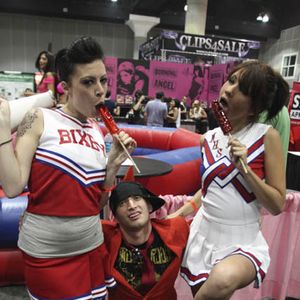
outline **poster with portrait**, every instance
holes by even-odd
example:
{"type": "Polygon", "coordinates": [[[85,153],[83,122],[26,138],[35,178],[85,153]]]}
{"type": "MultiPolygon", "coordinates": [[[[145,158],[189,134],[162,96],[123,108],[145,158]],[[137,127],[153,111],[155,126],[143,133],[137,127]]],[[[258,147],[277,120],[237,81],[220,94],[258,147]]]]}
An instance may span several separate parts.
{"type": "Polygon", "coordinates": [[[117,58],[113,57],[105,57],[104,61],[106,68],[107,75],[108,81],[108,89],[111,93],[111,99],[115,99],[116,98],[116,94],[117,76],[117,58]]]}
{"type": "Polygon", "coordinates": [[[148,92],[149,76],[149,61],[144,61],[129,59],[118,59],[117,70],[117,84],[116,89],[117,99],[119,103],[125,102],[129,103],[130,99],[129,98],[133,99],[135,94],[137,90],[141,90],[146,96],[148,92]]]}
{"type": "Polygon", "coordinates": [[[189,81],[190,86],[189,87],[187,95],[189,99],[193,100],[197,99],[202,101],[206,103],[207,101],[208,96],[209,80],[210,65],[199,64],[195,64],[194,66],[193,64],[193,70],[191,79],[189,81]]]}
{"type": "Polygon", "coordinates": [[[166,97],[171,97],[179,99],[187,95],[189,88],[190,82],[193,75],[193,64],[182,64],[167,62],[152,61],[150,65],[149,90],[149,96],[154,97],[157,91],[163,91],[166,97]]]}

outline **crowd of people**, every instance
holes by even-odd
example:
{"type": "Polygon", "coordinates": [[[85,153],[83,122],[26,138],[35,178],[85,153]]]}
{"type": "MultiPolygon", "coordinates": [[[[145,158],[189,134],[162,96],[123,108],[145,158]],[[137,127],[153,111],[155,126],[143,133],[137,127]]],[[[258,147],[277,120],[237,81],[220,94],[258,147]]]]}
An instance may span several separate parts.
{"type": "MultiPolygon", "coordinates": [[[[181,99],[166,97],[163,92],[159,91],[156,93],[155,97],[151,98],[143,94],[142,90],[138,90],[136,93],[131,106],[124,116],[129,125],[130,124],[144,125],[158,127],[169,127],[178,128],[183,126],[184,122],[188,121],[194,124],[196,134],[197,133],[204,134],[208,129],[212,129],[218,126],[217,121],[210,107],[202,101],[195,99],[191,101],[191,105],[189,107],[186,95],[181,99]]],[[[115,116],[122,116],[120,113],[116,114],[112,112],[115,116]]],[[[113,104],[120,106],[119,104],[113,104]]]]}
{"type": "MultiPolygon", "coordinates": [[[[0,184],[8,197],[15,197],[28,186],[29,193],[28,206],[21,221],[18,245],[23,254],[27,289],[31,299],[106,299],[128,299],[173,300],[177,299],[174,283],[180,269],[181,275],[191,287],[195,300],[208,299],[230,299],[234,291],[253,282],[256,287],[260,287],[270,263],[268,246],[260,231],[259,217],[262,206],[275,216],[282,211],[285,198],[285,162],[281,136],[272,126],[258,122],[264,113],[264,123],[270,122],[280,114],[289,96],[288,84],[269,66],[257,61],[244,62],[233,69],[221,89],[218,102],[232,126],[230,138],[212,119],[211,112],[196,98],[189,109],[186,96],[181,102],[176,99],[164,100],[164,94],[158,90],[155,99],[150,100],[138,90],[131,111],[133,123],[145,122],[149,126],[179,127],[180,119],[194,119],[198,131],[201,135],[202,166],[198,192],[177,211],[163,220],[151,219],[149,214],[165,204],[163,196],[159,197],[142,185],[132,181],[116,183],[116,175],[121,165],[136,146],[135,140],[122,130],[114,134],[113,145],[108,155],[105,150],[104,139],[94,119],[98,117],[97,106],[109,101],[106,70],[103,60],[104,54],[98,42],[91,37],[80,37],[55,55],[55,73],[61,84],[61,88],[68,101],[63,105],[52,109],[38,108],[28,112],[17,130],[16,146],[13,148],[10,127],[10,112],[8,101],[0,98],[0,184]],[[100,212],[108,203],[116,221],[100,221],[100,212]],[[183,217],[197,212],[190,226],[183,217]]],[[[44,69],[43,82],[49,72],[44,69]]],[[[52,80],[47,80],[47,84],[53,84],[52,80]]],[[[111,105],[112,114],[116,109],[111,105]]]]}

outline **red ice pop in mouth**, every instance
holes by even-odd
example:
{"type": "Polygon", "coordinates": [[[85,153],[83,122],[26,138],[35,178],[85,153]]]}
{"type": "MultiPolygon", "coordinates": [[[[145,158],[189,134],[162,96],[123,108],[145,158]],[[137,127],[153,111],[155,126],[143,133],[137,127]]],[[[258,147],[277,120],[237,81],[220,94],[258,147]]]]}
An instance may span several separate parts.
{"type": "MultiPolygon", "coordinates": [[[[232,131],[232,127],[220,104],[217,99],[212,102],[212,109],[215,115],[224,134],[227,135],[231,136],[230,132],[232,131]]],[[[244,162],[240,156],[239,160],[245,173],[246,173],[247,175],[248,171],[244,162]]]]}
{"type": "Polygon", "coordinates": [[[212,108],[215,115],[223,132],[226,136],[228,134],[232,131],[232,127],[220,104],[217,100],[214,100],[212,103],[212,108]]]}
{"type": "Polygon", "coordinates": [[[117,133],[120,131],[117,125],[112,116],[107,108],[104,104],[100,104],[96,106],[96,108],[98,111],[100,116],[106,127],[112,135],[117,133]]]}

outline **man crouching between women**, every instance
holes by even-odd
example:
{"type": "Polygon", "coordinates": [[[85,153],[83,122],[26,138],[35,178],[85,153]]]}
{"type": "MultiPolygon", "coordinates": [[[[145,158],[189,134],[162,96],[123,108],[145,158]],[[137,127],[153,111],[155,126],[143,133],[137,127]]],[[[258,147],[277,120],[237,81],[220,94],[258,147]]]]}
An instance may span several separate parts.
{"type": "Polygon", "coordinates": [[[140,184],[136,182],[120,182],[113,191],[110,198],[110,207],[117,221],[118,222],[102,221],[105,242],[107,249],[110,254],[110,264],[112,275],[117,282],[117,285],[109,291],[109,300],[129,299],[134,300],[142,299],[161,300],[175,300],[177,297],[174,285],[181,263],[184,249],[187,241],[189,229],[185,219],[180,217],[164,220],[150,219],[150,213],[158,209],[166,202],[152,193],[140,184]]]}

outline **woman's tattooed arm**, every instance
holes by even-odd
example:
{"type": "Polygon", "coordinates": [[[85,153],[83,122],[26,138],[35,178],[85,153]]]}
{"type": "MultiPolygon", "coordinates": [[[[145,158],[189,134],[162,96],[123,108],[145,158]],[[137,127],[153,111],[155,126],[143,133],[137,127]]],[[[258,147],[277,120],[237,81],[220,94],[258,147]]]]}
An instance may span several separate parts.
{"type": "Polygon", "coordinates": [[[17,137],[20,137],[24,135],[28,129],[30,129],[33,123],[38,116],[38,112],[36,108],[34,111],[27,112],[24,118],[20,124],[17,131],[17,137]]]}

